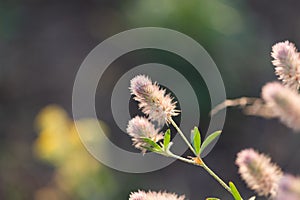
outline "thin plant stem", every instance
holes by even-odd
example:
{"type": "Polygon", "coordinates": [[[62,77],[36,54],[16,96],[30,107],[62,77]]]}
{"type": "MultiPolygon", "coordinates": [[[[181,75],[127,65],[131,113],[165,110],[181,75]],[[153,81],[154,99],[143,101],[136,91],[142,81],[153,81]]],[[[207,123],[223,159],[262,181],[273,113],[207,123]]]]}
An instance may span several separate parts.
{"type": "Polygon", "coordinates": [[[198,156],[194,149],[191,145],[190,143],[185,136],[181,130],[173,120],[171,117],[170,119],[169,119],[171,123],[175,128],[178,132],[184,141],[188,146],[193,153],[196,157],[198,156]]]}
{"type": "Polygon", "coordinates": [[[216,180],[229,192],[232,193],[232,192],[229,186],[217,175],[210,169],[196,153],[194,149],[189,142],[181,130],[173,120],[171,117],[170,121],[171,123],[175,128],[181,136],[182,138],[191,150],[195,155],[197,157],[203,162],[200,164],[195,163],[195,161],[183,158],[174,154],[170,152],[166,153],[171,155],[169,156],[172,157],[182,161],[185,162],[196,165],[203,167],[203,169],[204,169],[216,180]]]}
{"type": "Polygon", "coordinates": [[[202,164],[200,165],[196,163],[193,160],[184,158],[180,156],[176,155],[169,151],[164,154],[162,154],[168,157],[172,157],[172,158],[180,160],[180,161],[195,165],[199,166],[203,168],[205,170],[216,180],[229,192],[232,193],[232,192],[229,186],[217,175],[202,161],[202,164]]]}
{"type": "Polygon", "coordinates": [[[168,157],[173,157],[171,158],[178,159],[179,160],[187,163],[196,165],[194,161],[190,159],[184,158],[180,156],[176,155],[169,151],[165,154],[163,155],[166,155],[168,157]]]}
{"type": "Polygon", "coordinates": [[[217,175],[203,162],[204,163],[200,166],[202,167],[216,180],[229,192],[232,193],[232,192],[229,186],[217,175]]]}

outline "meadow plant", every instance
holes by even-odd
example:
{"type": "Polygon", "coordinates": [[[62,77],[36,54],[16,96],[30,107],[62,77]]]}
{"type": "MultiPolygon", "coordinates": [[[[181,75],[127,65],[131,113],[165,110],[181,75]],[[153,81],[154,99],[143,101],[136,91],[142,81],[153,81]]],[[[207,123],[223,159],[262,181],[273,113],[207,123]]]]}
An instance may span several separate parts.
{"type": "MultiPolygon", "coordinates": [[[[201,152],[212,142],[221,135],[221,131],[219,130],[211,134],[202,142],[200,132],[197,127],[192,128],[191,133],[191,140],[190,142],[173,119],[173,117],[179,115],[180,111],[176,109],[177,103],[158,83],[154,82],[148,77],[144,75],[138,75],[131,80],[129,89],[134,98],[138,103],[139,107],[146,117],[136,116],[128,122],[127,133],[132,137],[133,145],[144,153],[148,151],[188,163],[202,168],[206,171],[226,190],[232,195],[233,199],[238,200],[244,199],[236,187],[233,182],[226,183],[215,173],[208,167],[201,156],[201,152]],[[191,151],[193,155],[186,157],[173,153],[171,149],[172,143],[170,129],[163,133],[155,126],[165,124],[168,126],[173,126],[191,151]]],[[[227,107],[233,107],[237,106],[241,107],[246,115],[260,116],[266,118],[277,118],[284,124],[296,132],[300,130],[300,96],[298,92],[300,85],[300,61],[299,54],[294,44],[287,41],[278,43],[273,46],[271,55],[274,59],[272,62],[275,67],[275,73],[280,81],[268,83],[262,88],[261,98],[251,97],[244,97],[237,99],[229,99],[214,108],[211,112],[212,115],[227,107]]],[[[251,148],[240,151],[237,155],[236,163],[240,175],[250,189],[254,191],[257,195],[276,200],[300,200],[300,178],[288,174],[282,171],[280,167],[271,161],[270,157],[251,148]]],[[[181,196],[164,192],[141,191],[131,193],[129,200],[184,200],[185,196],[181,196]]],[[[253,200],[257,197],[253,196],[248,200],[253,200]]],[[[206,198],[211,200],[219,198],[206,198]]]]}
{"type": "Polygon", "coordinates": [[[293,175],[286,174],[281,178],[279,182],[278,193],[275,199],[278,200],[285,199],[292,200],[296,200],[300,199],[300,178],[292,176],[293,175]]]}

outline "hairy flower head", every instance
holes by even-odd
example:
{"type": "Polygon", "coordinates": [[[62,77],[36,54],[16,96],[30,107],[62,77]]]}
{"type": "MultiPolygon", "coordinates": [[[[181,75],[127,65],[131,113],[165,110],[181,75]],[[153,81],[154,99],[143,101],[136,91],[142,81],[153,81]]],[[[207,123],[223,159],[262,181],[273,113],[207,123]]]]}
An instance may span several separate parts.
{"type": "Polygon", "coordinates": [[[129,121],[127,128],[127,132],[132,138],[133,144],[135,147],[136,148],[142,150],[143,153],[147,152],[145,147],[148,147],[148,144],[144,142],[143,138],[148,138],[155,142],[157,142],[162,139],[163,139],[163,134],[160,133],[159,134],[157,129],[155,129],[154,124],[152,124],[149,120],[144,117],[137,116],[135,117],[129,121]]]}
{"type": "Polygon", "coordinates": [[[300,85],[300,63],[299,54],[294,44],[289,42],[290,41],[286,41],[284,42],[280,42],[276,44],[272,47],[272,51],[271,55],[274,59],[272,62],[275,67],[275,73],[278,77],[279,80],[282,80],[283,84],[294,90],[298,90],[300,85]]]}
{"type": "Polygon", "coordinates": [[[130,194],[129,200],[184,200],[185,198],[185,196],[178,196],[177,194],[164,192],[155,192],[151,191],[147,192],[142,191],[138,191],[130,194]]]}
{"type": "Polygon", "coordinates": [[[286,174],[280,179],[279,184],[278,194],[276,196],[275,200],[299,200],[300,198],[300,180],[299,176],[298,178],[291,175],[286,174]]]}
{"type": "Polygon", "coordinates": [[[170,94],[166,94],[166,89],[161,89],[157,83],[153,83],[149,78],[143,75],[138,75],[131,80],[130,87],[131,94],[135,96],[134,99],[139,102],[139,107],[142,111],[144,113],[148,116],[151,121],[157,121],[159,125],[162,125],[169,122],[172,116],[176,116],[180,113],[176,109],[176,104],[171,97],[170,94]]]}
{"type": "Polygon", "coordinates": [[[276,165],[272,163],[270,158],[263,154],[259,154],[259,153],[252,149],[245,149],[237,154],[236,164],[239,168],[239,172],[242,178],[246,183],[249,188],[255,191],[260,195],[275,197],[278,187],[278,183],[282,175],[281,169],[276,165]]]}
{"type": "Polygon", "coordinates": [[[271,83],[267,83],[262,89],[262,97],[265,102],[272,110],[274,115],[280,119],[285,125],[297,131],[300,130],[300,95],[295,91],[289,88],[285,87],[279,83],[277,82],[273,82],[271,83]]]}

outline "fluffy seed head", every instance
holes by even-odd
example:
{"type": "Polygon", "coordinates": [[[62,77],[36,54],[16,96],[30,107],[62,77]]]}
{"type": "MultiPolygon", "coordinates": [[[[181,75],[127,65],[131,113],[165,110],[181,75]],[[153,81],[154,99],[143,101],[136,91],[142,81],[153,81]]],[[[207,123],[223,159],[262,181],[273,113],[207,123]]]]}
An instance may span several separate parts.
{"type": "Polygon", "coordinates": [[[262,97],[265,102],[272,110],[274,115],[280,119],[285,125],[299,132],[300,128],[300,95],[295,91],[289,88],[285,87],[284,86],[277,82],[273,82],[271,83],[267,83],[262,89],[262,97]]]}
{"type": "Polygon", "coordinates": [[[274,197],[277,191],[278,187],[278,183],[282,175],[281,169],[276,165],[272,163],[270,158],[263,154],[259,154],[259,153],[252,149],[245,149],[237,154],[236,164],[239,168],[239,172],[242,178],[246,183],[249,188],[255,191],[260,195],[274,197]]]}
{"type": "Polygon", "coordinates": [[[276,196],[275,200],[299,200],[300,198],[300,177],[298,177],[298,178],[291,175],[286,174],[280,179],[279,184],[278,194],[276,196]]]}
{"type": "Polygon", "coordinates": [[[139,107],[142,111],[144,113],[148,116],[151,121],[157,121],[159,126],[169,122],[172,116],[176,116],[180,113],[176,108],[176,104],[171,97],[170,94],[166,94],[166,90],[159,87],[157,83],[153,83],[149,78],[143,75],[138,75],[131,80],[130,88],[131,94],[135,96],[134,99],[139,102],[139,107]]]}
{"type": "Polygon", "coordinates": [[[157,142],[162,139],[163,139],[163,134],[160,133],[159,134],[157,129],[155,129],[154,124],[153,124],[147,119],[143,117],[137,116],[135,117],[129,121],[127,128],[127,132],[132,138],[133,144],[135,147],[136,148],[142,150],[143,153],[147,152],[146,151],[145,147],[149,146],[143,140],[143,138],[148,138],[155,142],[157,142]]]}
{"type": "Polygon", "coordinates": [[[291,88],[291,89],[298,90],[300,85],[300,63],[299,54],[294,44],[289,42],[290,41],[286,41],[284,42],[280,42],[276,44],[272,47],[272,51],[271,55],[274,59],[272,62],[275,67],[275,73],[278,77],[279,80],[282,80],[283,84],[291,88]]]}
{"type": "Polygon", "coordinates": [[[185,200],[185,196],[178,196],[178,195],[173,193],[159,192],[155,192],[151,191],[147,192],[142,191],[138,191],[130,194],[129,200],[185,200]]]}

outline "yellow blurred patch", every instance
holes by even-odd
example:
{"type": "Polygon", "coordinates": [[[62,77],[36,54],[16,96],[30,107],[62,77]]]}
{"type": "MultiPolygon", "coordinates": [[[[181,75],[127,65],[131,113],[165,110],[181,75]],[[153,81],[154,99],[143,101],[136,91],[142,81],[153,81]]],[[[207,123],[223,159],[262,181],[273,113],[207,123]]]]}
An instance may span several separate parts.
{"type": "Polygon", "coordinates": [[[64,109],[56,105],[50,105],[45,108],[38,114],[35,122],[38,132],[38,136],[34,143],[33,148],[34,153],[37,157],[37,158],[50,164],[56,167],[53,179],[54,186],[47,186],[37,191],[36,199],[42,199],[43,196],[54,197],[51,199],[56,199],[55,191],[62,191],[68,194],[80,187],[80,184],[91,177],[99,176],[101,170],[105,173],[102,169],[101,164],[89,154],[82,143],[78,133],[79,130],[82,138],[87,142],[92,143],[97,145],[101,145],[101,137],[98,138],[99,124],[101,128],[100,130],[106,133],[108,132],[108,128],[103,122],[93,119],[83,119],[75,122],[71,119],[68,116],[64,109]]]}

